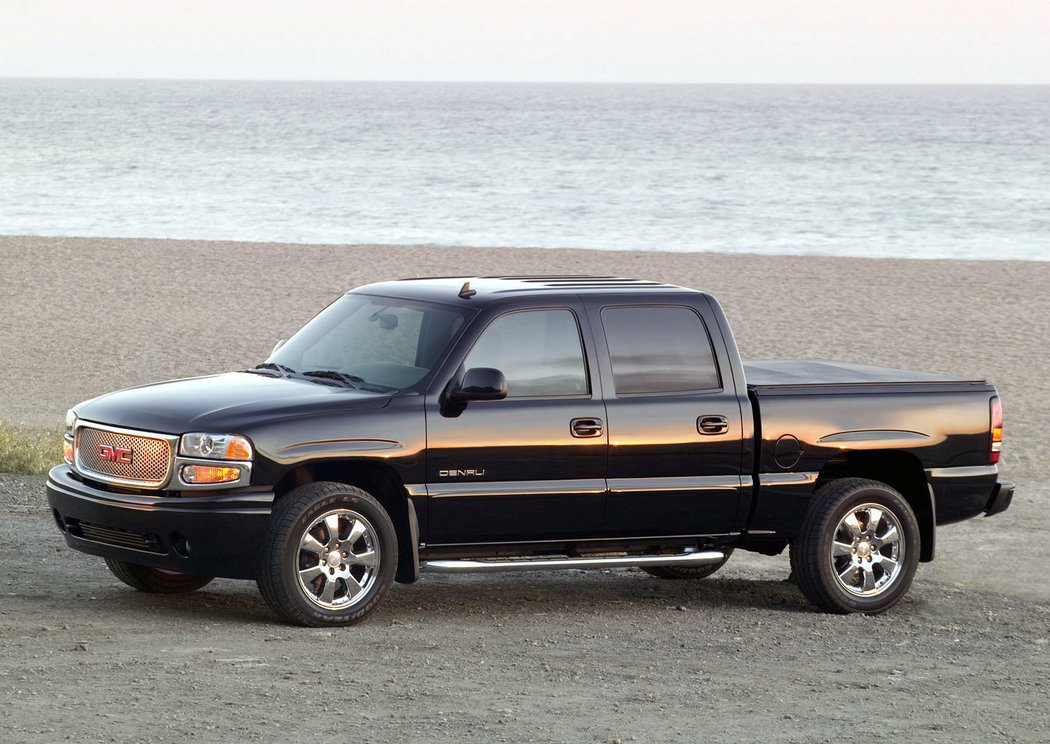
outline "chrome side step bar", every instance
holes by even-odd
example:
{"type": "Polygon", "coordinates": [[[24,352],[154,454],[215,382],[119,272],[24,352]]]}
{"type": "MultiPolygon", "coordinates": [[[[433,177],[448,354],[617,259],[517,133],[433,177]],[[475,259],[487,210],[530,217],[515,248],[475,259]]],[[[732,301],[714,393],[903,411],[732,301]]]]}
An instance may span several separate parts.
{"type": "Polygon", "coordinates": [[[707,551],[662,555],[635,555],[604,557],[572,557],[560,558],[470,559],[424,560],[420,565],[421,569],[438,573],[455,573],[511,571],[548,570],[563,568],[593,569],[624,567],[710,565],[722,562],[726,557],[723,551],[709,550],[707,551]]]}

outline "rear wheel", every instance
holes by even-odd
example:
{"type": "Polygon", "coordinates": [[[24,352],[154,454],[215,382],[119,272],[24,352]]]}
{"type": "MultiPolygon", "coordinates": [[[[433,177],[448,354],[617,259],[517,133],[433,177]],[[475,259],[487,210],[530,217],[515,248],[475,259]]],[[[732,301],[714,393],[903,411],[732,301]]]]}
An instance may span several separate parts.
{"type": "Polygon", "coordinates": [[[815,605],[828,612],[843,614],[854,612],[873,614],[885,611],[898,602],[910,588],[919,561],[920,543],[918,523],[911,507],[896,490],[881,482],[855,478],[847,478],[829,483],[818,490],[802,525],[799,536],[791,544],[791,564],[797,582],[804,595],[815,605]]]}
{"type": "Polygon", "coordinates": [[[152,593],[175,594],[188,593],[203,587],[212,581],[214,577],[205,577],[130,563],[114,558],[106,558],[105,562],[110,571],[125,584],[140,591],[152,593]]]}
{"type": "Polygon", "coordinates": [[[721,562],[712,564],[695,566],[652,566],[642,567],[643,571],[657,578],[672,580],[691,579],[700,579],[705,578],[713,574],[726,564],[733,553],[733,549],[726,549],[724,558],[721,562]]]}
{"type": "Polygon", "coordinates": [[[356,487],[332,482],[316,482],[297,488],[281,498],[275,507],[268,542],[258,580],[259,587],[268,605],[286,621],[307,626],[346,625],[358,623],[377,608],[393,580],[398,557],[396,533],[387,512],[370,494],[356,487]]]}

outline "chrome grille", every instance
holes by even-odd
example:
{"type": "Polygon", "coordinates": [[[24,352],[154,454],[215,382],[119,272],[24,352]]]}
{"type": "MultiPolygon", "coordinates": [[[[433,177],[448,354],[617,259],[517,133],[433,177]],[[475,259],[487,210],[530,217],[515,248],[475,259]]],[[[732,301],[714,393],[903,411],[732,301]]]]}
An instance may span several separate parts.
{"type": "Polygon", "coordinates": [[[139,436],[83,426],[76,431],[76,461],[81,468],[112,479],[158,485],[167,480],[170,467],[171,447],[167,441],[153,437],[139,436]],[[130,463],[104,459],[100,455],[100,447],[106,446],[119,450],[131,450],[130,463]]]}

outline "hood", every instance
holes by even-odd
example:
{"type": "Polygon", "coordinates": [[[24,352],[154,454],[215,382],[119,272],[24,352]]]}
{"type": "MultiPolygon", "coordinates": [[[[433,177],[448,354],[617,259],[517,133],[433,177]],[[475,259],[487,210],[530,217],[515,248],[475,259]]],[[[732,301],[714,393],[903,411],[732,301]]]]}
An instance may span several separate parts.
{"type": "Polygon", "coordinates": [[[246,433],[256,423],[323,413],[333,414],[382,408],[391,400],[389,395],[326,385],[295,378],[278,378],[249,373],[237,372],[147,385],[103,395],[77,405],[74,410],[79,418],[87,421],[160,433],[179,434],[195,431],[218,433],[246,433]]]}

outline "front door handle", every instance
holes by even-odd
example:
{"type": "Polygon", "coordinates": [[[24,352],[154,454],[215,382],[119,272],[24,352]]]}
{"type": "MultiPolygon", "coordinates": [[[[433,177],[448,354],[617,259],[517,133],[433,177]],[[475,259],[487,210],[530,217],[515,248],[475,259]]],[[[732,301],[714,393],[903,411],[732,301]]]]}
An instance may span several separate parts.
{"type": "Polygon", "coordinates": [[[603,424],[601,419],[593,418],[576,418],[571,420],[570,425],[570,429],[572,436],[579,438],[591,438],[601,436],[603,432],[603,424]]]}
{"type": "Polygon", "coordinates": [[[729,425],[727,418],[721,415],[704,415],[697,418],[697,429],[700,434],[707,435],[714,435],[724,433],[728,431],[729,425]]]}

